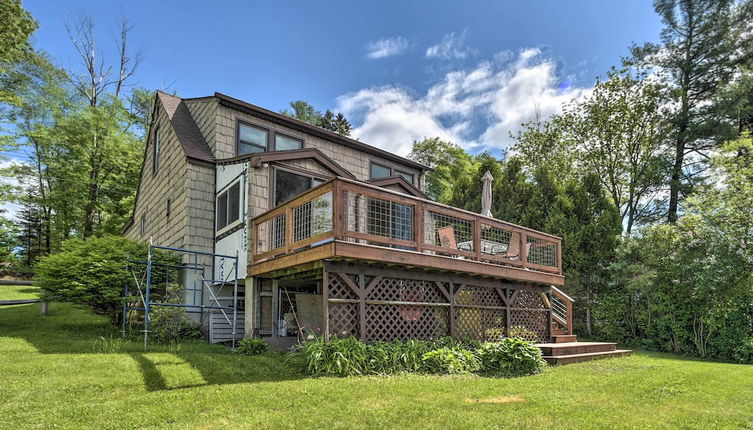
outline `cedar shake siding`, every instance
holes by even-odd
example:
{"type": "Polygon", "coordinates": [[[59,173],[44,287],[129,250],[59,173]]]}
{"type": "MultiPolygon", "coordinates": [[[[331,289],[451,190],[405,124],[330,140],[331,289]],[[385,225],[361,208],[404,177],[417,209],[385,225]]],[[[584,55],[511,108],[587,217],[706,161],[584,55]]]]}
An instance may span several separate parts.
{"type": "MultiPolygon", "coordinates": [[[[246,163],[252,155],[236,157],[238,121],[268,130],[268,150],[273,152],[275,133],[303,141],[302,148],[317,150],[300,153],[293,153],[284,160],[263,162],[251,166],[248,173],[247,216],[248,220],[270,209],[271,177],[276,167],[327,179],[339,175],[365,181],[370,180],[370,167],[372,162],[415,175],[417,189],[423,190],[425,186],[424,167],[414,162],[356,141],[217,93],[213,96],[184,99],[158,91],[155,97],[155,105],[132,218],[124,230],[125,237],[146,241],[151,238],[154,244],[213,253],[217,238],[215,233],[215,185],[218,163],[246,163]],[[160,134],[159,168],[153,173],[155,132],[160,134]],[[167,199],[171,201],[169,219],[167,213],[167,199]],[[145,220],[143,233],[141,220],[145,220]]],[[[384,186],[404,192],[406,188],[391,183],[384,186]]]]}

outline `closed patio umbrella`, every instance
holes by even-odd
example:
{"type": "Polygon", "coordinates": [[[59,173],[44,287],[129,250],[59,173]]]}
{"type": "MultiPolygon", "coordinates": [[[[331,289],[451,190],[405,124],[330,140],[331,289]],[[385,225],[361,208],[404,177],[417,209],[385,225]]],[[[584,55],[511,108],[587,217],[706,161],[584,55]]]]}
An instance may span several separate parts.
{"type": "Polygon", "coordinates": [[[491,209],[492,201],[492,182],[494,178],[488,170],[487,170],[482,178],[483,182],[482,195],[482,208],[481,215],[492,217],[491,209]]]}

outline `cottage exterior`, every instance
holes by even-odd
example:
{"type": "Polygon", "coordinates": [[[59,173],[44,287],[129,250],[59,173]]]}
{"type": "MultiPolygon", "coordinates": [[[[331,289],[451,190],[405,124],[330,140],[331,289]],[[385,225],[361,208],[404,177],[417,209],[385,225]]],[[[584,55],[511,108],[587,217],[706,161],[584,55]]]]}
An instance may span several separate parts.
{"type": "MultiPolygon", "coordinates": [[[[572,334],[571,300],[555,288],[563,284],[560,238],[431,201],[424,195],[427,166],[222,94],[186,100],[158,91],[133,216],[124,229],[125,236],[167,246],[217,254],[238,255],[238,273],[231,273],[223,259],[199,262],[218,288],[231,277],[238,279],[245,337],[264,336],[276,341],[315,336],[357,336],[365,341],[450,336],[488,340],[511,334],[547,342],[555,336],[572,334]]],[[[233,298],[217,293],[225,302],[233,298]]]]}

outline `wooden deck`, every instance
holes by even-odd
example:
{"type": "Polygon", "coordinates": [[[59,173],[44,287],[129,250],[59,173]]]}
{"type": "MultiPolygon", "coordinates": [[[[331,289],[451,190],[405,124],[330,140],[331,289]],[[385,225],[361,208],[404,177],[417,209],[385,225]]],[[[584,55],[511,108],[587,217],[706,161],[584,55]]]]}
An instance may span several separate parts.
{"type": "Polygon", "coordinates": [[[253,219],[252,228],[254,238],[248,272],[249,276],[269,276],[302,265],[315,265],[325,260],[357,260],[366,262],[422,268],[436,272],[469,274],[540,285],[563,285],[560,238],[456,208],[344,178],[337,178],[323,184],[253,219]]]}

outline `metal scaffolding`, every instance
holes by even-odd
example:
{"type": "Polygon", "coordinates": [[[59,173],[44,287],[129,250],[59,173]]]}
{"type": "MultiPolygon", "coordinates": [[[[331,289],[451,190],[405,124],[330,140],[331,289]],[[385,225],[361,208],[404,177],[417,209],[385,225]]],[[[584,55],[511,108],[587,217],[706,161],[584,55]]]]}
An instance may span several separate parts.
{"type": "MultiPolygon", "coordinates": [[[[126,268],[132,275],[133,282],[126,282],[124,286],[124,294],[122,326],[123,337],[127,334],[130,311],[143,311],[143,320],[144,348],[148,348],[148,341],[151,325],[150,313],[153,306],[177,307],[186,309],[186,314],[199,314],[199,323],[202,327],[210,312],[219,311],[232,328],[232,348],[235,349],[237,334],[238,284],[238,255],[233,256],[150,244],[146,260],[127,260],[126,268]],[[183,296],[182,303],[168,302],[170,285],[178,282],[181,270],[193,271],[192,288],[185,282],[181,289],[183,296]],[[175,264],[155,261],[155,249],[176,253],[182,256],[182,261],[191,261],[187,263],[175,264]],[[221,304],[221,293],[224,287],[232,287],[232,306],[221,304]],[[218,262],[220,279],[213,279],[215,275],[214,271],[206,277],[206,269],[212,270],[214,263],[218,262]],[[230,261],[231,265],[225,276],[225,261],[230,261]],[[212,264],[207,265],[199,260],[212,259],[212,264]],[[135,291],[129,287],[130,283],[135,286],[135,291]]],[[[184,276],[184,281],[190,279],[184,276]]]]}

